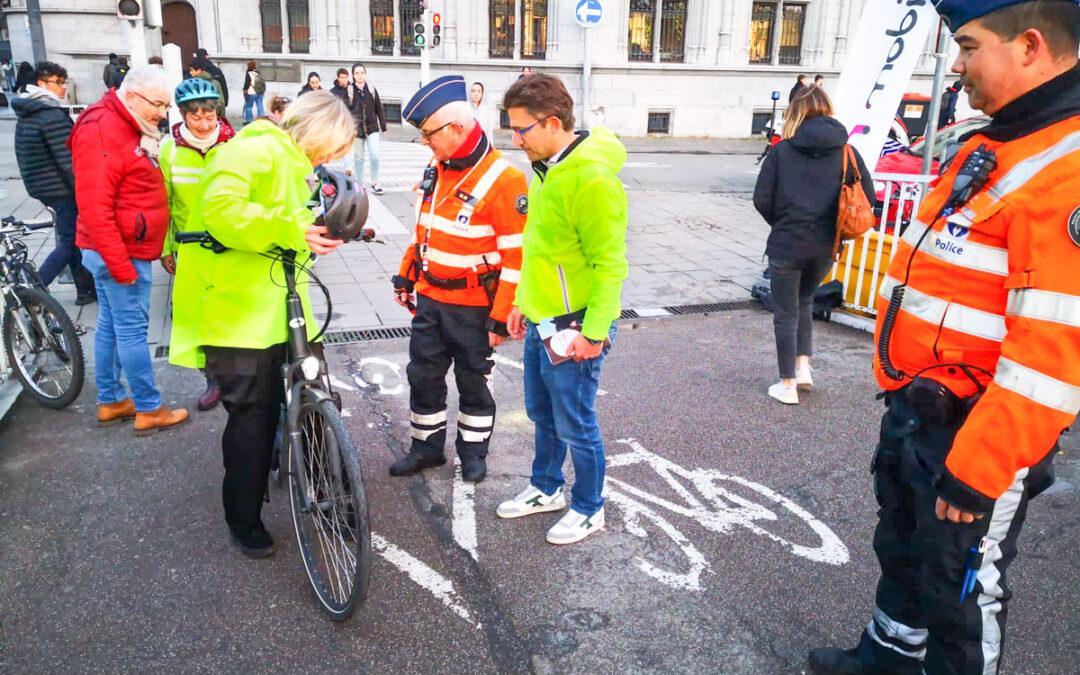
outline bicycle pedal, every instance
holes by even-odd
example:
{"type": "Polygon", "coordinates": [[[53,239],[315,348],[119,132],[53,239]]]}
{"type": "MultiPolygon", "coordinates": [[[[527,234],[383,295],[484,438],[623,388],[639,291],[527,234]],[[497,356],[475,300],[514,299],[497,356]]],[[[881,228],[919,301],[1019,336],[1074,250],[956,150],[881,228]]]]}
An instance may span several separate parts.
{"type": "Polygon", "coordinates": [[[89,331],[81,324],[74,324],[75,332],[76,335],[80,337],[84,335],[89,331]]]}

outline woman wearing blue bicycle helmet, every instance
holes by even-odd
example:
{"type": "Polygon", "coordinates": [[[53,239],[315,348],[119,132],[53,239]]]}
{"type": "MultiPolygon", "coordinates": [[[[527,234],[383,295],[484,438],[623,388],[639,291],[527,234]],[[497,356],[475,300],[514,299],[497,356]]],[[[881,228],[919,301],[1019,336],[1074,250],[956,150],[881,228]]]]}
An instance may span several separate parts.
{"type": "MultiPolygon", "coordinates": [[[[175,98],[182,120],[172,127],[170,137],[161,144],[160,166],[164,176],[170,212],[170,223],[161,258],[162,267],[171,274],[175,273],[179,251],[175,243],[175,232],[186,230],[189,213],[197,192],[199,180],[205,165],[219,146],[233,137],[235,133],[229,123],[217,114],[221,96],[215,83],[199,78],[191,78],[182,82],[175,90],[175,98]]],[[[220,389],[208,374],[206,389],[197,402],[197,409],[204,411],[213,409],[220,402],[220,389]]],[[[198,269],[176,279],[173,292],[183,294],[199,283],[198,269]]],[[[184,326],[189,324],[184,317],[175,315],[184,307],[173,305],[174,325],[184,326]]],[[[184,342],[180,340],[175,346],[181,349],[184,342]]]]}

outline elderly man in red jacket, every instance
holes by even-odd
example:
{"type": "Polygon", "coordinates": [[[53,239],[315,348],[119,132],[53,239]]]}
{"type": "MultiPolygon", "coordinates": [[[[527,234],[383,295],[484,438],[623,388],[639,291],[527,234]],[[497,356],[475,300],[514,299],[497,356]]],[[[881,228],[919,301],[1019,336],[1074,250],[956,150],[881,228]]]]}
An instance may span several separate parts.
{"type": "Polygon", "coordinates": [[[112,89],[80,115],[69,140],[73,158],[78,215],[76,242],[82,253],[84,266],[93,274],[100,304],[95,339],[95,358],[99,426],[103,426],[134,418],[135,435],[147,435],[188,420],[187,409],[172,410],[165,406],[155,383],[147,340],[152,262],[160,257],[170,218],[165,184],[158,163],[159,122],[166,116],[171,100],[171,87],[165,73],[159,66],[147,65],[129,71],[119,89],[112,89]],[[119,380],[122,371],[132,392],[130,397],[119,380]]]}

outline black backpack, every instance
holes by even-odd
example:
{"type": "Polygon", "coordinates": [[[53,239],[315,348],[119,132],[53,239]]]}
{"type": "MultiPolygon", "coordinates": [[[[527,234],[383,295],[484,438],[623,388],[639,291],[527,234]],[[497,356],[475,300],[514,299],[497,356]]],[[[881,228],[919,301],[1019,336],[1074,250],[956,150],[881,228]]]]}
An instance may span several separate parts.
{"type": "MultiPolygon", "coordinates": [[[[838,280],[833,280],[819,286],[816,290],[813,301],[813,317],[818,320],[829,321],[833,309],[840,307],[843,301],[843,284],[838,280]]],[[[759,301],[768,312],[775,312],[767,268],[761,279],[752,286],[751,293],[752,298],[759,301]]]]}

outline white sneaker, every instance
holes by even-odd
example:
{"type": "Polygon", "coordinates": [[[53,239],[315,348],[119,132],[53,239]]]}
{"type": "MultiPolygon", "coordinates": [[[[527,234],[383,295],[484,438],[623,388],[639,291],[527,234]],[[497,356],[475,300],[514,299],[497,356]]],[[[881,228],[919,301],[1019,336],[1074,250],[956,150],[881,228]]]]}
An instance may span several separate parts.
{"type": "Polygon", "coordinates": [[[586,516],[571,509],[547,532],[546,539],[549,543],[560,545],[574,543],[603,528],[605,524],[603,507],[598,512],[590,516],[586,516]]]}
{"type": "Polygon", "coordinates": [[[795,405],[799,403],[797,388],[795,386],[789,387],[785,386],[782,381],[769,386],[768,395],[773,398],[785,404],[791,405],[795,405]]]}
{"type": "Polygon", "coordinates": [[[814,384],[812,376],[812,369],[808,364],[804,367],[800,366],[796,368],[796,387],[803,390],[813,388],[814,384]]]}
{"type": "Polygon", "coordinates": [[[528,488],[512,499],[501,503],[497,508],[497,515],[501,518],[515,518],[538,513],[562,510],[566,505],[563,491],[561,487],[552,495],[548,496],[531,484],[528,488]]]}

